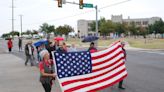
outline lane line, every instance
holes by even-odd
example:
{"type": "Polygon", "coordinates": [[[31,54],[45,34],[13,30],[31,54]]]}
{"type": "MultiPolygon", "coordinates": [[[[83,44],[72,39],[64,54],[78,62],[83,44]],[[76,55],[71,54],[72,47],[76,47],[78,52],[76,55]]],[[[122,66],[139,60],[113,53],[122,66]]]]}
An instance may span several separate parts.
{"type": "Polygon", "coordinates": [[[137,51],[139,52],[143,52],[147,53],[154,54],[164,55],[164,53],[160,52],[147,51],[137,51]]]}

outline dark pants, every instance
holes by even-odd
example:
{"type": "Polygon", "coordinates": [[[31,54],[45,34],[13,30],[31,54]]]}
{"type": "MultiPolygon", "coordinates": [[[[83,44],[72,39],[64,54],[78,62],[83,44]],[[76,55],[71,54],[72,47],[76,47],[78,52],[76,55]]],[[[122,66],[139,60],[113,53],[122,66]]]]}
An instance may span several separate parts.
{"type": "Polygon", "coordinates": [[[12,48],[8,48],[9,52],[13,51],[12,50],[12,48]]]}
{"type": "Polygon", "coordinates": [[[26,59],[25,64],[26,66],[27,64],[30,59],[31,66],[33,66],[32,55],[26,55],[26,59]]]}
{"type": "Polygon", "coordinates": [[[22,49],[22,45],[19,45],[19,51],[23,50],[22,49]]]}
{"type": "Polygon", "coordinates": [[[42,82],[43,89],[44,87],[45,92],[51,92],[51,84],[44,83],[44,85],[42,82]]]}
{"type": "Polygon", "coordinates": [[[124,80],[120,81],[118,87],[122,87],[123,81],[124,80]]]}

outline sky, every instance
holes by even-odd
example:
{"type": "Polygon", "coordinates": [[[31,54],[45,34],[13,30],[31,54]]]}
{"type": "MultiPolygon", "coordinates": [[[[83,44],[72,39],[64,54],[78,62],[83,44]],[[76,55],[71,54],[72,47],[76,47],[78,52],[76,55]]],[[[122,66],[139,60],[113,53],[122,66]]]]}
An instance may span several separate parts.
{"type": "MultiPolygon", "coordinates": [[[[26,31],[27,29],[31,30],[33,29],[38,30],[40,26],[41,25],[46,22],[47,23],[53,25],[55,25],[56,28],[57,26],[67,24],[71,26],[75,29],[76,32],[77,28],[77,20],[81,19],[90,20],[95,20],[95,9],[93,8],[87,8],[79,9],[79,6],[77,5],[68,4],[64,4],[62,8],[58,8],[57,3],[57,1],[53,0],[14,0],[14,7],[15,5],[14,12],[14,30],[21,32],[20,31],[20,16],[18,15],[23,15],[22,22],[23,31],[26,31]]],[[[93,5],[97,5],[99,9],[98,15],[98,19],[102,18],[100,17],[104,17],[107,19],[111,19],[111,15],[120,15],[122,14],[124,19],[127,19],[129,15],[131,19],[132,18],[143,18],[160,17],[164,20],[164,9],[163,3],[164,5],[164,0],[83,0],[85,4],[86,3],[92,3],[93,5]],[[125,2],[124,3],[118,4],[116,4],[121,2],[125,2]],[[106,7],[107,8],[102,8],[102,7],[106,7]]],[[[11,12],[11,6],[12,0],[1,0],[0,3],[0,13],[1,11],[0,18],[0,36],[1,34],[10,32],[12,30],[11,25],[11,17],[12,19],[11,12]]],[[[68,0],[66,1],[73,2],[79,2],[79,0],[68,0]]]]}

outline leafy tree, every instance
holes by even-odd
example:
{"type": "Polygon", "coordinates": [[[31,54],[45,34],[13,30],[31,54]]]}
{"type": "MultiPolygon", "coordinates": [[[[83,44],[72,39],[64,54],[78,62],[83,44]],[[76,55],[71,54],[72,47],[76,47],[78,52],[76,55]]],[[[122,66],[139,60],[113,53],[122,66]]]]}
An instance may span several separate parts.
{"type": "Polygon", "coordinates": [[[62,34],[67,35],[69,35],[67,34],[71,32],[75,30],[70,26],[68,25],[63,25],[65,26],[60,26],[56,28],[56,31],[58,35],[64,35],[62,34]]]}
{"type": "Polygon", "coordinates": [[[130,31],[133,36],[134,34],[135,39],[136,38],[137,32],[137,28],[134,22],[131,22],[130,26],[129,27],[129,31],[130,31]]]}
{"type": "MultiPolygon", "coordinates": [[[[93,21],[92,23],[89,24],[90,27],[91,28],[91,31],[95,32],[96,31],[96,21],[93,21]]],[[[107,20],[105,18],[101,18],[100,20],[98,20],[98,28],[100,28],[100,25],[107,20]]],[[[99,29],[98,30],[99,30],[99,29]]]]}
{"type": "Polygon", "coordinates": [[[102,20],[104,21],[100,23],[100,28],[99,26],[100,33],[104,36],[110,35],[108,34],[111,32],[115,32],[115,28],[116,26],[112,21],[108,20],[102,20]]]}
{"type": "Polygon", "coordinates": [[[116,24],[115,30],[119,35],[126,32],[126,29],[125,24],[117,23],[116,24]]]}
{"type": "Polygon", "coordinates": [[[10,36],[10,34],[9,33],[5,33],[4,34],[3,33],[1,37],[3,38],[6,38],[10,36]]]}
{"type": "Polygon", "coordinates": [[[21,34],[17,31],[13,31],[9,33],[10,35],[15,36],[19,36],[21,34]]]}
{"type": "Polygon", "coordinates": [[[68,35],[69,33],[74,31],[74,30],[71,26],[67,25],[63,25],[65,26],[60,26],[56,28],[56,33],[59,35],[64,35],[62,34],[66,35],[66,41],[68,37],[68,35]]]}
{"type": "Polygon", "coordinates": [[[40,27],[40,29],[39,30],[44,33],[45,37],[46,35],[48,40],[50,36],[50,32],[51,34],[53,32],[55,35],[55,26],[54,25],[50,25],[47,23],[43,23],[40,27]]]}
{"type": "Polygon", "coordinates": [[[43,23],[40,27],[40,31],[46,33],[46,34],[51,33],[55,31],[55,27],[52,25],[47,24],[49,23],[43,23]]]}
{"type": "Polygon", "coordinates": [[[38,31],[36,30],[32,30],[32,35],[37,34],[38,34],[38,31]]]}
{"type": "MultiPolygon", "coordinates": [[[[164,23],[162,19],[160,19],[160,20],[155,22],[154,24],[150,25],[149,26],[149,32],[152,33],[158,34],[156,33],[164,34],[164,23]]],[[[162,37],[163,39],[163,34],[162,37]]]]}
{"type": "Polygon", "coordinates": [[[32,31],[28,29],[25,33],[25,34],[30,35],[32,35],[32,31]]]}

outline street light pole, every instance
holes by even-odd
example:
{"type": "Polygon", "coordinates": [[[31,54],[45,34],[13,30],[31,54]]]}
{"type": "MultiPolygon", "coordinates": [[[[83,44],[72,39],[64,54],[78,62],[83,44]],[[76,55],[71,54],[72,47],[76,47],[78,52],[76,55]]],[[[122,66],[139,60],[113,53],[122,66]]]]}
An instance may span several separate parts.
{"type": "Polygon", "coordinates": [[[19,15],[20,17],[20,28],[21,30],[20,35],[22,38],[22,16],[24,15],[19,15]]]}
{"type": "MultiPolygon", "coordinates": [[[[11,6],[12,10],[12,33],[13,31],[14,33],[14,0],[12,0],[12,8],[11,6]]],[[[12,34],[12,38],[13,36],[13,32],[12,34]]]]}
{"type": "MultiPolygon", "coordinates": [[[[97,5],[95,6],[96,12],[96,35],[98,38],[98,6],[97,5]]],[[[98,45],[98,41],[96,41],[95,44],[96,48],[98,45]]]]}
{"type": "Polygon", "coordinates": [[[96,36],[98,36],[98,9],[97,5],[95,6],[96,12],[96,36]]]}

